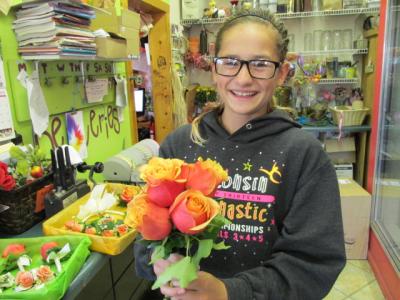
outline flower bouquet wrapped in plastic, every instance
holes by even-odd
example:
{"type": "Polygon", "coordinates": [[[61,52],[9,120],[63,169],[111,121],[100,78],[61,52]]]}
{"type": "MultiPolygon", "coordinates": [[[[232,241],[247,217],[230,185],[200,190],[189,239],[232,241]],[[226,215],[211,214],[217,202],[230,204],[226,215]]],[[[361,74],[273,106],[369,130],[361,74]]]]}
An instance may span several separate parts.
{"type": "Polygon", "coordinates": [[[222,226],[230,222],[220,214],[219,204],[212,197],[219,184],[227,179],[227,172],[216,162],[208,159],[204,160],[200,159],[192,165],[178,159],[166,159],[155,157],[141,170],[141,177],[147,184],[144,192],[134,198],[128,205],[125,223],[134,228],[140,233],[139,240],[153,249],[151,260],[151,265],[160,259],[166,259],[171,253],[178,252],[185,255],[181,260],[170,265],[151,287],[155,289],[173,280],[178,280],[181,287],[186,288],[190,282],[196,279],[199,268],[200,260],[209,256],[212,250],[223,250],[228,248],[223,242],[215,243],[219,231],[222,226]]]}

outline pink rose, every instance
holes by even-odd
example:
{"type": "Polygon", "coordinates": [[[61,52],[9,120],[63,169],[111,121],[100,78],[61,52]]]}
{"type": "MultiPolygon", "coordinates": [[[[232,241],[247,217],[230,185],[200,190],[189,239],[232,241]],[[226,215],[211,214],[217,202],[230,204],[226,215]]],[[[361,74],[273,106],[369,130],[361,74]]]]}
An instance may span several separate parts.
{"type": "Polygon", "coordinates": [[[188,234],[196,234],[203,231],[211,221],[219,212],[219,206],[217,202],[211,198],[205,196],[200,192],[196,190],[188,190],[178,195],[178,196],[170,208],[170,214],[174,224],[180,232],[188,234]]]}

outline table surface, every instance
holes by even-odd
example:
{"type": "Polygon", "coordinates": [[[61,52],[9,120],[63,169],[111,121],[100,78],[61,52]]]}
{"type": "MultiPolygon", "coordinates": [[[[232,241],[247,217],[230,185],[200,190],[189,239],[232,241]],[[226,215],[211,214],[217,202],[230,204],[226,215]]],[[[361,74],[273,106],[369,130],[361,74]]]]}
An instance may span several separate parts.
{"type": "MultiPolygon", "coordinates": [[[[94,277],[102,267],[106,264],[109,259],[109,256],[101,253],[95,252],[91,252],[87,260],[83,266],[78,274],[72,282],[69,288],[65,294],[62,300],[73,300],[82,290],[94,277]]],[[[17,235],[10,235],[0,234],[0,238],[25,238],[43,236],[42,225],[42,221],[27,231],[21,234],[17,235]]]]}

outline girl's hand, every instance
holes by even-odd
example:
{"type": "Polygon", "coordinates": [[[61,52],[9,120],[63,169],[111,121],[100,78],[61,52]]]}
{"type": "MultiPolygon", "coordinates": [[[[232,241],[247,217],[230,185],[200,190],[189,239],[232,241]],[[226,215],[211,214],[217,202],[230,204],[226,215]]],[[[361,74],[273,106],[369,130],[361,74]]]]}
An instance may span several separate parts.
{"type": "Polygon", "coordinates": [[[161,287],[161,293],[167,297],[171,297],[171,300],[227,300],[228,296],[226,288],[223,282],[209,273],[200,271],[198,273],[198,278],[189,284],[189,286],[185,289],[180,288],[177,282],[172,282],[173,286],[165,286],[161,287]]]}
{"type": "MultiPolygon", "coordinates": [[[[155,273],[158,278],[165,270],[168,266],[181,260],[184,257],[181,255],[176,253],[172,253],[167,259],[161,259],[155,262],[153,266],[154,273],[155,273]]],[[[179,287],[179,285],[178,281],[174,280],[173,280],[167,285],[165,285],[160,288],[161,294],[162,292],[165,296],[169,296],[168,295],[163,293],[163,289],[172,289],[174,294],[178,295],[179,294],[183,294],[185,291],[185,289],[179,287]]]]}

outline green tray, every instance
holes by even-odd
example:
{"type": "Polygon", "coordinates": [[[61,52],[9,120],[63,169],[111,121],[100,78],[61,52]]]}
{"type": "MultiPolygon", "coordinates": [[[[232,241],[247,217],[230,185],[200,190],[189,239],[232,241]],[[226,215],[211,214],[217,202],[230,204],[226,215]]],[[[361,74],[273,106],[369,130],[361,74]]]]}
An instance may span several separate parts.
{"type": "MultiPolygon", "coordinates": [[[[9,300],[18,299],[25,299],[50,300],[61,299],[67,290],[70,284],[78,273],[90,254],[89,247],[91,243],[90,239],[88,237],[80,236],[70,236],[55,236],[31,238],[7,239],[0,239],[0,256],[6,246],[12,243],[20,243],[25,245],[27,253],[32,259],[32,264],[27,270],[37,267],[44,264],[40,254],[40,247],[46,242],[53,241],[58,242],[61,247],[68,242],[72,250],[72,254],[67,260],[62,262],[62,272],[56,276],[53,280],[47,283],[41,289],[32,289],[15,293],[14,288],[5,289],[0,295],[0,299],[5,299],[9,300]]],[[[55,265],[49,265],[54,272],[56,271],[55,265]]],[[[11,273],[15,276],[18,271],[16,268],[11,273]]]]}

